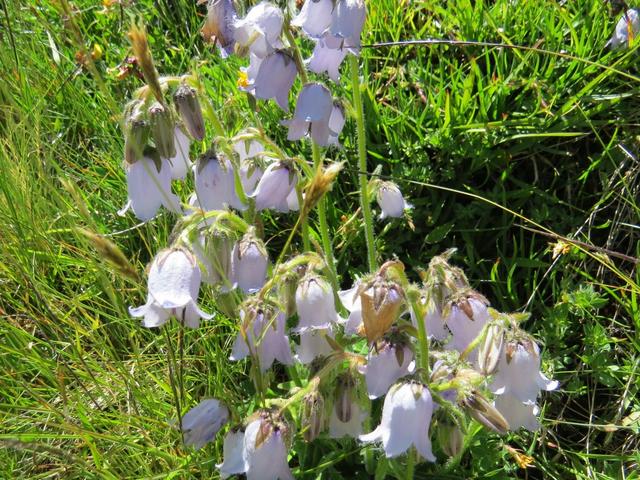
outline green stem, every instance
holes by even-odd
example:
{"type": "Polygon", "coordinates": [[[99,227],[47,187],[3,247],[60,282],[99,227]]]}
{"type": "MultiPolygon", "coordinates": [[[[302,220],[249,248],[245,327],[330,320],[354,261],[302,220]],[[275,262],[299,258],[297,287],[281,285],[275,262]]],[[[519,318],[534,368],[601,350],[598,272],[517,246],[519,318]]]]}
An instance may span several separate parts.
{"type": "Polygon", "coordinates": [[[168,326],[164,324],[163,329],[165,337],[168,351],[169,359],[168,363],[170,384],[174,398],[180,432],[184,444],[184,437],[182,421],[182,410],[179,392],[175,384],[175,374],[174,376],[176,361],[169,333],[168,326]]]}
{"type": "MultiPolygon", "coordinates": [[[[318,201],[317,208],[322,245],[326,261],[330,276],[330,280],[332,285],[336,302],[339,303],[337,296],[338,289],[339,289],[332,243],[329,230],[326,214],[326,196],[324,196],[318,201]]],[[[314,142],[312,142],[312,154],[314,167],[317,171],[322,168],[322,159],[319,146],[314,142]]]]}
{"type": "Polygon", "coordinates": [[[415,300],[411,299],[411,307],[414,313],[418,327],[418,339],[419,361],[420,368],[423,370],[424,377],[424,381],[428,383],[430,371],[429,358],[429,346],[426,327],[424,319],[424,312],[419,300],[415,300]]]}
{"type": "Polygon", "coordinates": [[[360,200],[364,223],[368,262],[370,271],[375,271],[377,267],[374,238],[373,220],[370,203],[368,179],[367,176],[367,156],[363,106],[360,85],[358,59],[353,55],[348,55],[350,64],[352,85],[353,103],[356,119],[358,146],[358,162],[360,193],[360,200]]]}
{"type": "Polygon", "coordinates": [[[416,452],[414,448],[410,448],[410,449],[407,455],[406,476],[404,477],[408,480],[413,480],[414,476],[414,471],[416,456],[416,452]]]}

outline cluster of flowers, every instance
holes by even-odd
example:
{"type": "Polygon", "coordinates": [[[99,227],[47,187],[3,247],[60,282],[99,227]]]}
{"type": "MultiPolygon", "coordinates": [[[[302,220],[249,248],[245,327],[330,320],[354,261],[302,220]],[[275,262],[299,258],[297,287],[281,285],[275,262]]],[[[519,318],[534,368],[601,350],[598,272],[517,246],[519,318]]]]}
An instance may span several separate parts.
{"type": "MultiPolygon", "coordinates": [[[[205,140],[205,115],[210,104],[202,97],[195,77],[158,77],[141,34],[133,44],[147,83],[125,110],[125,165],[129,198],[128,206],[141,221],[153,218],[161,206],[181,216],[171,246],[158,252],[149,267],[147,302],[129,312],[147,327],[161,327],[173,317],[187,327],[199,328],[201,319],[212,319],[197,303],[202,282],[211,286],[218,310],[238,321],[238,332],[229,357],[234,361],[250,358],[260,408],[241,419],[218,399],[207,399],[186,414],[180,421],[186,443],[200,448],[228,423],[232,423],[224,438],[224,461],[218,466],[222,478],[243,473],[250,479],[292,478],[286,458],[299,426],[303,440],[310,442],[327,433],[330,438],[352,437],[364,443],[381,443],[387,457],[397,457],[414,448],[423,460],[436,461],[431,445],[432,423],[447,433],[441,449],[450,456],[460,453],[465,426],[463,411],[495,432],[538,427],[538,394],[557,387],[540,372],[540,355],[536,341],[519,327],[524,315],[500,313],[490,308],[487,300],[471,288],[462,271],[448,264],[449,253],[432,259],[420,285],[410,283],[400,261],[391,261],[355,281],[351,289],[339,291],[329,255],[309,251],[273,262],[259,233],[257,215],[264,211],[307,214],[330,189],[341,166],[311,169],[302,160],[288,157],[262,130],[248,128],[228,140],[216,131],[218,151],[209,148],[193,165],[189,154],[191,142],[205,140]],[[309,379],[286,399],[264,398],[273,363],[294,367],[305,366],[309,379]],[[171,180],[185,178],[193,169],[195,192],[184,206],[171,190],[171,180]],[[371,401],[384,397],[380,424],[370,433],[364,431],[371,414],[371,401]]],[[[347,53],[357,54],[365,15],[364,0],[307,0],[289,26],[282,11],[272,3],[260,2],[239,19],[231,0],[209,0],[204,36],[217,42],[223,55],[248,54],[250,65],[242,71],[238,87],[259,99],[272,99],[287,112],[289,95],[298,75],[302,81],[293,117],[285,121],[290,141],[309,137],[316,146],[336,145],[345,120],[344,110],[325,84],[307,81],[307,70],[339,81],[339,68],[347,53]],[[312,56],[303,62],[292,33],[297,26],[315,45],[312,56]]],[[[381,218],[402,217],[410,207],[394,182],[374,182],[381,218]]]]}

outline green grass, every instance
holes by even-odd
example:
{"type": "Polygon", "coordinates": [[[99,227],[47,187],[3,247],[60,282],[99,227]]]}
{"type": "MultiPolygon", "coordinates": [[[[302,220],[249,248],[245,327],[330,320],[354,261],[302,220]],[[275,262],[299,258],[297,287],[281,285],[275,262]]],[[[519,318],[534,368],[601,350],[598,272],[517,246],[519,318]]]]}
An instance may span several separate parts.
{"type": "MultiPolygon", "coordinates": [[[[383,259],[397,254],[410,268],[425,266],[433,255],[457,246],[456,263],[465,268],[473,284],[501,310],[527,309],[533,314],[526,327],[545,344],[545,362],[562,388],[544,397],[544,428],[539,434],[478,435],[458,467],[420,465],[418,478],[526,477],[502,445],[506,443],[534,457],[531,478],[638,478],[640,418],[640,315],[638,303],[640,274],[635,263],[603,253],[602,247],[637,259],[640,255],[639,71],[637,50],[610,53],[603,48],[618,19],[601,0],[435,1],[371,0],[364,44],[434,37],[536,47],[546,51],[476,46],[402,46],[364,49],[365,107],[370,169],[381,163],[383,175],[394,177],[413,204],[414,232],[400,222],[376,225],[377,249],[383,259]],[[570,247],[557,260],[551,257],[550,237],[533,232],[541,227],[594,247],[570,247]]],[[[197,65],[213,102],[231,135],[252,122],[246,97],[235,89],[239,60],[222,61],[199,37],[203,8],[188,0],[139,1],[101,15],[99,2],[77,1],[73,19],[87,50],[97,43],[104,54],[95,63],[105,87],[76,62],[77,39],[52,2],[2,1],[0,36],[0,371],[0,471],[1,478],[215,478],[222,442],[194,452],[181,446],[179,435],[166,421],[177,416],[169,376],[165,335],[143,329],[126,309],[145,300],[145,282],[129,279],[103,257],[77,228],[104,235],[121,249],[141,278],[157,247],[165,244],[175,220],[166,212],[142,227],[130,216],[116,215],[126,199],[119,110],[141,82],[134,75],[118,82],[109,71],[129,55],[126,33],[131,19],[141,14],[147,23],[158,68],[164,74],[179,74],[197,65]]],[[[227,361],[236,326],[220,315],[199,330],[182,332],[174,323],[168,330],[174,350],[181,348],[186,410],[206,395],[240,401],[252,387],[243,366],[227,361]]],[[[352,228],[339,229],[342,215],[350,216],[357,208],[355,124],[349,121],[342,136],[344,148],[335,158],[348,161],[341,185],[332,192],[329,213],[343,285],[366,268],[364,236],[352,228]]],[[[367,478],[357,467],[359,447],[347,441],[341,451],[295,444],[307,478],[367,478]]],[[[286,142],[277,106],[261,103],[259,115],[269,134],[291,153],[311,154],[302,146],[286,142]]],[[[283,244],[287,231],[267,223],[270,245],[283,244]]],[[[215,309],[208,293],[203,294],[205,308],[215,309]]],[[[186,198],[190,184],[179,192],[186,198]]]]}

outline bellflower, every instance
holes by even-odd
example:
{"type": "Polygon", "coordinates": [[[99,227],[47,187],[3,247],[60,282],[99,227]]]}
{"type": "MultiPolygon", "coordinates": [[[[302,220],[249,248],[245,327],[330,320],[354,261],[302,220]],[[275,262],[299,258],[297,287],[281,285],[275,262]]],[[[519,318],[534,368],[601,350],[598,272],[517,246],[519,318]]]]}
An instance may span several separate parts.
{"type": "Polygon", "coordinates": [[[189,156],[190,145],[191,141],[188,136],[184,133],[180,127],[176,126],[175,130],[174,139],[176,151],[176,155],[169,159],[171,166],[171,175],[172,179],[183,179],[186,177],[187,173],[192,167],[192,163],[189,156]]]}
{"type": "Polygon", "coordinates": [[[513,431],[523,427],[530,431],[538,430],[540,426],[537,416],[539,409],[536,404],[528,404],[521,402],[518,398],[513,395],[507,394],[495,396],[494,407],[498,410],[509,424],[509,429],[513,431]]]}
{"type": "Polygon", "coordinates": [[[164,324],[172,314],[184,322],[188,327],[195,328],[199,326],[200,318],[209,319],[213,316],[203,312],[196,303],[201,281],[201,275],[195,256],[184,249],[167,249],[158,253],[152,262],[148,278],[148,295],[146,304],[136,308],[129,308],[130,314],[134,317],[143,317],[143,326],[148,327],[158,327],[164,324]]]}
{"type": "Polygon", "coordinates": [[[279,204],[274,207],[275,210],[281,213],[288,213],[291,211],[297,211],[300,209],[297,192],[295,188],[287,195],[285,200],[279,204]]]}
{"type": "MultiPolygon", "coordinates": [[[[423,297],[419,302],[426,307],[425,314],[423,319],[428,337],[441,341],[448,337],[449,333],[445,325],[445,322],[440,311],[434,302],[423,297]]],[[[412,308],[411,313],[411,321],[415,328],[418,328],[417,319],[415,313],[412,308]]]]}
{"type": "Polygon", "coordinates": [[[243,237],[235,246],[232,253],[232,263],[233,279],[242,290],[246,293],[252,293],[260,289],[265,284],[268,265],[269,261],[264,242],[255,236],[254,231],[249,231],[243,237]]]}
{"type": "Polygon", "coordinates": [[[156,154],[152,157],[145,155],[133,164],[125,163],[127,183],[128,201],[124,208],[117,213],[124,215],[130,208],[136,217],[143,221],[147,221],[154,217],[160,207],[164,205],[168,210],[174,213],[181,213],[180,200],[171,190],[171,166],[168,160],[162,159],[156,154]]]}
{"type": "Polygon", "coordinates": [[[338,316],[336,311],[332,289],[329,283],[322,277],[315,275],[307,275],[300,282],[296,291],[295,298],[299,321],[296,331],[303,332],[308,330],[323,329],[327,328],[338,322],[338,316]]]}
{"type": "Polygon", "coordinates": [[[432,452],[431,443],[429,436],[429,429],[434,406],[430,392],[425,385],[413,383],[403,383],[393,386],[385,398],[383,408],[381,423],[373,432],[359,437],[361,441],[367,443],[381,441],[387,458],[396,457],[406,452],[413,445],[420,455],[425,459],[432,462],[436,460],[432,452]]]}
{"type": "Polygon", "coordinates": [[[227,206],[240,210],[244,210],[248,207],[240,201],[235,190],[234,172],[234,168],[230,161],[221,155],[216,155],[211,152],[207,152],[199,158],[198,163],[195,169],[195,187],[197,203],[202,209],[208,211],[226,209],[227,206]]]}
{"type": "Polygon", "coordinates": [[[296,351],[296,360],[301,363],[306,365],[312,362],[319,357],[324,357],[328,356],[334,352],[333,348],[330,345],[325,338],[325,335],[334,338],[331,329],[319,329],[317,330],[309,330],[305,331],[300,334],[300,344],[296,351]]]}
{"type": "Polygon", "coordinates": [[[241,46],[249,49],[250,53],[262,58],[266,57],[270,53],[283,45],[280,39],[284,18],[282,11],[270,2],[263,1],[251,8],[244,19],[237,20],[234,25],[235,29],[234,37],[237,43],[241,46]]]}
{"type": "Polygon", "coordinates": [[[351,335],[357,334],[362,328],[362,307],[360,297],[358,294],[360,282],[356,281],[351,289],[345,290],[338,292],[340,300],[345,309],[349,311],[349,315],[345,323],[345,333],[351,335]]]}
{"type": "Polygon", "coordinates": [[[219,470],[221,479],[225,479],[233,475],[238,475],[244,473],[247,469],[243,455],[244,451],[244,441],[245,433],[240,429],[230,429],[224,438],[223,449],[223,463],[215,465],[219,470]]]}
{"type": "Polygon", "coordinates": [[[207,17],[204,25],[202,29],[202,35],[206,41],[215,41],[219,46],[222,57],[224,58],[233,53],[234,45],[234,23],[237,19],[237,13],[232,0],[209,0],[207,7],[207,17]]]}
{"type": "Polygon", "coordinates": [[[366,417],[367,413],[358,402],[356,390],[356,380],[349,372],[338,377],[335,393],[335,399],[330,418],[329,425],[329,434],[331,438],[341,438],[347,436],[357,438],[362,434],[362,424],[366,417]]]}
{"type": "Polygon", "coordinates": [[[236,338],[230,359],[234,361],[240,360],[252,354],[257,356],[260,366],[260,370],[264,372],[269,369],[275,360],[285,365],[291,365],[293,361],[289,342],[289,338],[286,334],[286,321],[283,312],[262,311],[248,312],[241,310],[240,319],[244,326],[246,337],[240,332],[236,338]]]}
{"type": "Polygon", "coordinates": [[[305,62],[309,70],[315,73],[320,74],[326,73],[334,82],[338,83],[340,79],[340,75],[339,70],[342,63],[348,52],[348,49],[342,47],[342,39],[327,33],[316,40],[314,49],[310,58],[305,62]]]}
{"type": "Polygon", "coordinates": [[[390,387],[400,378],[413,372],[415,368],[415,363],[413,360],[413,353],[409,347],[405,345],[383,341],[376,351],[372,351],[368,354],[366,365],[360,367],[360,372],[365,375],[368,393],[370,399],[375,399],[386,394],[390,387]]]}
{"type": "MultiPolygon", "coordinates": [[[[478,295],[471,296],[451,305],[450,312],[445,321],[452,334],[452,338],[448,346],[462,353],[467,347],[481,332],[490,317],[488,311],[486,299],[478,295]]],[[[477,348],[470,352],[468,357],[471,362],[475,362],[477,355],[477,348]]]]}
{"type": "Polygon", "coordinates": [[[292,25],[302,28],[306,35],[312,38],[320,37],[330,26],[332,21],[332,14],[334,7],[334,0],[306,0],[297,16],[291,22],[292,25]]]}
{"type": "Polygon", "coordinates": [[[303,87],[299,94],[293,118],[287,121],[281,123],[289,127],[287,139],[292,140],[299,140],[309,133],[314,141],[321,146],[327,146],[332,133],[329,127],[329,122],[333,106],[333,102],[330,91],[323,85],[319,83],[307,83],[303,87]]]}
{"type": "Polygon", "coordinates": [[[499,395],[510,394],[522,402],[530,405],[535,403],[540,390],[554,390],[558,385],[558,381],[552,381],[539,371],[541,362],[539,349],[535,341],[528,340],[512,341],[507,343],[498,365],[498,369],[490,388],[495,393],[499,395]]]}
{"type": "Polygon", "coordinates": [[[360,46],[360,37],[364,25],[366,14],[366,9],[364,0],[337,0],[335,7],[332,14],[332,21],[330,31],[332,35],[342,38],[345,47],[350,49],[356,53],[360,46]]]}
{"type": "Polygon", "coordinates": [[[255,201],[256,208],[258,211],[270,208],[276,208],[287,204],[287,198],[294,188],[297,182],[297,175],[292,168],[281,162],[274,162],[268,166],[251,196],[255,201]]]}
{"type": "Polygon", "coordinates": [[[268,100],[273,98],[284,112],[289,112],[288,102],[289,98],[289,92],[295,80],[297,73],[297,68],[293,59],[288,53],[278,50],[267,55],[264,59],[251,55],[251,65],[245,72],[247,76],[246,83],[241,89],[248,92],[258,99],[268,100]]]}
{"type": "Polygon", "coordinates": [[[252,421],[246,428],[244,439],[244,450],[243,455],[245,462],[247,480],[295,480],[288,466],[286,441],[287,431],[282,426],[274,424],[268,417],[252,421]]]}
{"type": "Polygon", "coordinates": [[[405,211],[412,208],[412,205],[406,202],[398,186],[394,182],[380,182],[377,193],[377,202],[381,210],[380,219],[391,218],[398,218],[403,216],[405,211]]]}
{"type": "Polygon", "coordinates": [[[219,430],[229,419],[229,409],[217,399],[206,399],[190,410],[182,417],[181,425],[184,436],[184,443],[188,446],[192,446],[197,450],[203,447],[207,442],[212,441],[219,430]]]}
{"type": "Polygon", "coordinates": [[[617,24],[613,35],[607,44],[612,49],[616,49],[629,46],[631,42],[640,32],[640,9],[632,8],[625,12],[617,24]]]}
{"type": "Polygon", "coordinates": [[[331,132],[329,139],[329,144],[332,145],[340,146],[339,140],[338,138],[345,124],[346,118],[345,120],[344,108],[340,102],[336,101],[333,106],[329,121],[329,128],[331,132]]]}

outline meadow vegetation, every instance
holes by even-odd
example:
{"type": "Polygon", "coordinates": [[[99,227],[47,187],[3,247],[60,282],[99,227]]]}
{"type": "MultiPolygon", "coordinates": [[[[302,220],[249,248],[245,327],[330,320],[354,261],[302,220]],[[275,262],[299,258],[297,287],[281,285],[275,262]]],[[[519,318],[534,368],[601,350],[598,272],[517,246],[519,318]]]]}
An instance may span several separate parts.
{"type": "MultiPolygon", "coordinates": [[[[401,257],[411,275],[448,248],[458,248],[451,261],[465,269],[470,281],[498,310],[531,312],[525,327],[542,343],[545,367],[560,383],[560,389],[542,397],[542,430],[499,436],[479,430],[459,462],[418,467],[415,478],[638,478],[640,455],[640,241],[640,78],[637,41],[630,49],[611,51],[604,48],[619,17],[614,5],[597,0],[554,1],[550,0],[369,0],[361,60],[368,86],[363,90],[369,169],[396,182],[413,205],[413,229],[401,221],[376,223],[375,244],[380,258],[401,257]],[[473,44],[438,43],[383,46],[374,44],[428,38],[480,42],[473,44]]],[[[145,267],[171,234],[174,218],[166,210],[147,224],[117,213],[126,201],[120,110],[142,81],[126,60],[131,53],[126,33],[134,19],[143,18],[159,72],[170,75],[197,69],[226,129],[233,135],[255,121],[247,95],[237,90],[239,59],[220,60],[216,49],[203,43],[199,32],[205,10],[193,0],[141,0],[133,2],[57,1],[2,0],[0,18],[0,323],[0,478],[216,478],[222,440],[197,451],[183,447],[179,433],[167,423],[176,416],[167,355],[167,335],[181,355],[180,369],[187,408],[208,395],[238,399],[253,387],[244,365],[227,361],[237,327],[221,313],[197,330],[182,330],[173,322],[166,332],[144,329],[126,310],[145,297],[145,267]]],[[[341,137],[344,148],[332,156],[346,162],[340,182],[329,195],[328,214],[341,284],[348,289],[356,275],[367,271],[365,240],[357,218],[348,222],[358,208],[355,122],[348,120],[341,137]]],[[[360,466],[361,444],[344,441],[342,450],[296,442],[300,465],[291,465],[297,478],[371,478],[360,466]]],[[[288,143],[277,105],[261,102],[259,114],[264,128],[288,153],[312,157],[309,145],[288,143]]],[[[278,252],[295,220],[286,227],[265,221],[265,240],[278,252]]],[[[178,186],[176,191],[184,200],[193,187],[178,186]]]]}

